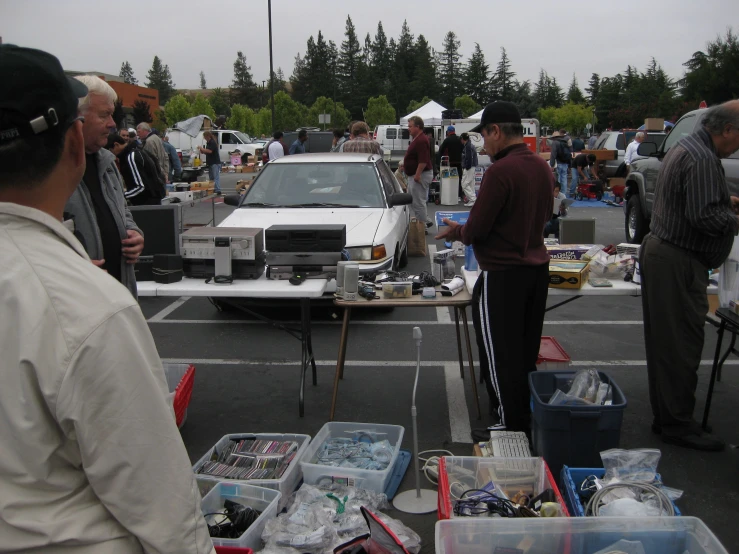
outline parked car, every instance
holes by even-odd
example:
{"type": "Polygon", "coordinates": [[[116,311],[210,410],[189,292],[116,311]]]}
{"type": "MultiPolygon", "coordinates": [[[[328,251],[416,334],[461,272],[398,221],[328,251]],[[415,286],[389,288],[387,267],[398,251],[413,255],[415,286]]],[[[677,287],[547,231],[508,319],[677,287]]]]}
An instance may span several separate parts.
{"type": "Polygon", "coordinates": [[[269,227],[276,224],[346,224],[346,248],[352,260],[360,262],[360,274],[404,267],[407,263],[411,195],[404,193],[384,160],[377,155],[347,153],[341,154],[322,153],[286,156],[273,161],[265,166],[241,200],[237,209],[221,223],[219,227],[269,227]]]}
{"type": "Polygon", "coordinates": [[[644,132],[646,135],[645,141],[649,141],[654,143],[659,147],[667,134],[662,131],[653,131],[623,130],[621,131],[606,131],[602,133],[596,142],[594,149],[618,150],[618,155],[616,160],[609,160],[605,162],[605,167],[606,177],[614,177],[618,168],[624,161],[625,151],[627,147],[634,139],[637,132],[644,132]]]}
{"type": "MultiPolygon", "coordinates": [[[[638,147],[641,158],[632,164],[631,171],[627,177],[624,201],[626,243],[641,243],[644,237],[648,233],[651,219],[655,188],[659,171],[665,155],[680,139],[693,133],[701,124],[707,109],[698,109],[685,114],[676,124],[665,138],[657,137],[659,142],[650,139],[657,133],[649,133],[647,139],[638,147]]],[[[732,195],[739,196],[739,151],[722,160],[727,182],[732,195]]]]}

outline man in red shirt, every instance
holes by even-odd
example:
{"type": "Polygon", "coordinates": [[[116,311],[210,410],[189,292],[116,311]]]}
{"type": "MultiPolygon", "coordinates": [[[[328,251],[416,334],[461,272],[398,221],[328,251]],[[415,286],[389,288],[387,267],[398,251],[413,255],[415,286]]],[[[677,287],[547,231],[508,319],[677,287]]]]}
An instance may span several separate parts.
{"type": "Polygon", "coordinates": [[[426,206],[429,187],[433,178],[433,172],[430,151],[430,144],[428,138],[424,132],[424,122],[419,116],[412,116],[408,121],[408,129],[412,139],[403,161],[403,169],[407,177],[409,191],[412,196],[412,203],[411,208],[416,219],[425,223],[428,228],[434,224],[429,220],[426,206]]]}
{"type": "Polygon", "coordinates": [[[472,245],[481,271],[474,288],[472,310],[481,366],[491,400],[491,408],[497,405],[499,421],[493,428],[530,432],[528,372],[535,371],[546,304],[549,277],[548,270],[549,255],[543,241],[543,228],[552,215],[554,177],[547,163],[539,156],[529,150],[523,140],[523,129],[519,113],[515,105],[509,102],[493,102],[485,108],[479,125],[469,132],[481,132],[487,153],[495,160],[485,173],[478,198],[471,210],[466,224],[462,225],[445,219],[446,225],[436,239],[460,240],[466,245],[472,245]]]}

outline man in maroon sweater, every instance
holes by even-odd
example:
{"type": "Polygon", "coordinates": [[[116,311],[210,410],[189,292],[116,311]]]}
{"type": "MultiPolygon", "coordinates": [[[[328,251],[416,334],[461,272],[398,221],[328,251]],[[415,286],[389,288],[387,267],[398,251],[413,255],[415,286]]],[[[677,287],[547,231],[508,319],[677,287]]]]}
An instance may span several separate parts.
{"type": "Polygon", "coordinates": [[[520,115],[515,105],[509,102],[493,102],[485,108],[479,125],[470,132],[481,132],[487,153],[494,157],[494,162],[485,173],[478,198],[471,210],[467,223],[462,226],[449,220],[436,239],[459,240],[473,247],[481,272],[474,288],[472,309],[482,371],[491,400],[491,409],[497,405],[498,424],[493,428],[530,432],[528,373],[535,370],[547,298],[549,256],[543,241],[543,230],[552,213],[554,177],[547,163],[536,154],[530,151],[524,142],[520,115]]]}

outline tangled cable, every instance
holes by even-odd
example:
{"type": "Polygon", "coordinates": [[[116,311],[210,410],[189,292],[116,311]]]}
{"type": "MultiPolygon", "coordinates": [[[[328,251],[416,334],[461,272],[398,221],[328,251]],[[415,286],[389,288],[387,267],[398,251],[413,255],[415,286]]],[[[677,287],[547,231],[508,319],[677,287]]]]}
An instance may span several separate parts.
{"type": "Polygon", "coordinates": [[[675,516],[674,507],[671,501],[664,492],[654,485],[650,483],[642,481],[635,481],[631,482],[622,482],[605,485],[599,490],[594,493],[588,502],[585,509],[585,515],[600,516],[600,509],[603,505],[602,500],[607,493],[617,489],[634,489],[643,494],[650,494],[655,496],[659,502],[660,515],[675,516]]]}
{"type": "Polygon", "coordinates": [[[217,512],[206,514],[205,517],[221,515],[225,518],[208,526],[210,536],[214,538],[221,538],[238,539],[257,519],[261,513],[253,508],[225,499],[223,512],[217,512]]]}
{"type": "Polygon", "coordinates": [[[461,494],[459,499],[455,501],[454,508],[454,512],[456,516],[474,516],[486,514],[497,514],[503,517],[520,517],[517,508],[509,499],[503,498],[483,489],[468,489],[461,494]],[[468,497],[472,492],[476,495],[468,497]]]}

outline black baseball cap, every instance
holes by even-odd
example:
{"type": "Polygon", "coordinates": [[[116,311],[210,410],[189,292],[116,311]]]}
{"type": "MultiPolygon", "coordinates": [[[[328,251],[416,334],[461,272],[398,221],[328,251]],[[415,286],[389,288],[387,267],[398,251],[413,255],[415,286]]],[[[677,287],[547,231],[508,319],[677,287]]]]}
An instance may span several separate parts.
{"type": "Polygon", "coordinates": [[[516,105],[511,102],[503,101],[497,101],[487,105],[484,110],[479,124],[469,131],[479,133],[483,128],[489,124],[512,123],[521,123],[521,117],[516,105]]]}
{"type": "Polygon", "coordinates": [[[0,135],[0,143],[22,137],[28,137],[47,132],[63,133],[78,116],[78,99],[87,95],[88,88],[78,80],[66,76],[58,59],[52,55],[44,51],[7,44],[0,44],[0,135]]]}

